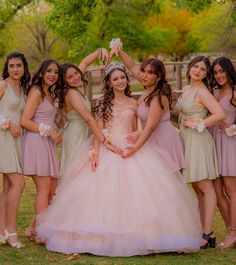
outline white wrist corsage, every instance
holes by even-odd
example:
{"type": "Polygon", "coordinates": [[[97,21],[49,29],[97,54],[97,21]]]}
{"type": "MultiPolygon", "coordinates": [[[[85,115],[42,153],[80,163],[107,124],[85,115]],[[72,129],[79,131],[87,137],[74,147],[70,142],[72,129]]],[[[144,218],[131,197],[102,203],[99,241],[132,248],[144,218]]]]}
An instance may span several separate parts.
{"type": "Polygon", "coordinates": [[[117,48],[119,52],[122,48],[123,50],[123,44],[120,39],[121,38],[113,38],[110,42],[109,48],[110,47],[112,50],[114,47],[118,47],[117,48]]]}
{"type": "Polygon", "coordinates": [[[202,121],[196,125],[195,129],[200,133],[204,131],[205,127],[204,122],[202,121]]]}
{"type": "Polygon", "coordinates": [[[228,136],[232,136],[236,135],[236,124],[232,124],[230,127],[225,129],[225,131],[227,135],[228,136]]]}
{"type": "Polygon", "coordinates": [[[6,118],[5,117],[2,113],[0,116],[0,130],[5,130],[9,128],[10,126],[10,120],[6,118]]]}
{"type": "Polygon", "coordinates": [[[46,137],[50,135],[51,127],[50,125],[47,125],[43,123],[40,123],[39,126],[39,133],[41,136],[45,136],[46,137]]]}

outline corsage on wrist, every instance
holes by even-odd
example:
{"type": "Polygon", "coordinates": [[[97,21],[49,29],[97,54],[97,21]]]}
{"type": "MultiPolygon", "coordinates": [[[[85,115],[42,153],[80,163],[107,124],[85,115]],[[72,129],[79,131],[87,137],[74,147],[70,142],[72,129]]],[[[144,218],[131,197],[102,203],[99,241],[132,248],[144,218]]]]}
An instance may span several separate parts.
{"type": "Polygon", "coordinates": [[[200,133],[202,133],[204,131],[205,127],[204,122],[202,121],[196,125],[195,129],[200,133]]]}
{"type": "Polygon", "coordinates": [[[5,130],[9,128],[10,126],[10,120],[6,118],[2,113],[0,116],[0,130],[5,130]]]}
{"type": "Polygon", "coordinates": [[[111,143],[112,139],[110,133],[109,135],[109,130],[105,128],[104,130],[103,128],[103,133],[105,138],[104,139],[102,142],[103,144],[107,144],[111,143]]]}
{"type": "Polygon", "coordinates": [[[225,133],[228,134],[226,135],[231,137],[235,135],[236,135],[236,124],[232,124],[230,127],[225,129],[225,133]]]}
{"type": "Polygon", "coordinates": [[[112,50],[115,46],[118,50],[119,51],[123,49],[123,44],[120,39],[121,38],[113,38],[110,42],[109,46],[112,50]]]}
{"type": "Polygon", "coordinates": [[[50,125],[47,125],[43,123],[40,123],[39,126],[39,134],[42,136],[46,137],[50,135],[51,127],[50,125]]]}

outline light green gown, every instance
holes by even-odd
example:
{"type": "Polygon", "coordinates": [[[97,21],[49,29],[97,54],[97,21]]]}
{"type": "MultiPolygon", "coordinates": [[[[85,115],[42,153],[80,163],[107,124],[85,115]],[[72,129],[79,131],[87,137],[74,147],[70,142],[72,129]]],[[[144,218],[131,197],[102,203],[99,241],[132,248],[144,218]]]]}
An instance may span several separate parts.
{"type": "MultiPolygon", "coordinates": [[[[5,130],[0,130],[0,173],[16,173],[14,172],[22,173],[22,170],[20,162],[20,158],[21,150],[20,151],[21,143],[21,137],[13,137],[11,134],[9,129],[5,130]]],[[[0,101],[0,114],[3,114],[5,118],[9,119],[15,124],[19,125],[20,118],[25,104],[24,96],[23,91],[20,96],[16,95],[12,87],[8,83],[5,93],[0,101]]]]}
{"type": "MultiPolygon", "coordinates": [[[[69,164],[72,157],[73,159],[74,154],[78,151],[83,143],[87,140],[91,133],[90,129],[88,125],[85,121],[75,110],[72,110],[67,113],[67,117],[69,124],[67,128],[65,130],[63,134],[62,147],[61,157],[60,170],[60,175],[63,179],[63,175],[64,169],[66,166],[68,162],[69,164]]],[[[89,100],[81,95],[81,98],[85,105],[88,110],[91,111],[91,107],[90,102],[89,100]]]]}

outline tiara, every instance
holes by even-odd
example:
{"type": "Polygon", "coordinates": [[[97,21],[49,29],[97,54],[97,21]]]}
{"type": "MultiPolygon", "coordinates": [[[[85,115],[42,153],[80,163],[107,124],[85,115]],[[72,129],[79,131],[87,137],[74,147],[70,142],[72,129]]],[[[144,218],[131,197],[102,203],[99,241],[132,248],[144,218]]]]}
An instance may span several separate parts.
{"type": "Polygon", "coordinates": [[[125,70],[123,65],[121,63],[117,62],[113,62],[109,64],[104,70],[105,72],[105,76],[106,76],[114,69],[122,70],[123,71],[125,70]]]}

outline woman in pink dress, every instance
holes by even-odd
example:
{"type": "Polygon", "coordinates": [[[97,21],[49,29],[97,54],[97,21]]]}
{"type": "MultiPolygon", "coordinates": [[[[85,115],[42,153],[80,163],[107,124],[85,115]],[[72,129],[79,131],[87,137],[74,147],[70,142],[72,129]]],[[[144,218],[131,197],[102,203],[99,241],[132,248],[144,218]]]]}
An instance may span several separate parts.
{"type": "Polygon", "coordinates": [[[232,63],[227,57],[219,57],[212,63],[212,73],[214,77],[213,81],[214,95],[224,111],[226,115],[225,120],[221,123],[212,127],[211,131],[215,142],[218,162],[220,178],[217,178],[214,182],[214,184],[217,196],[217,202],[218,206],[228,230],[225,238],[223,242],[219,244],[219,248],[230,248],[235,244],[236,240],[236,165],[235,161],[236,157],[236,83],[236,72],[232,63]]]}
{"type": "MultiPolygon", "coordinates": [[[[57,179],[59,175],[59,163],[57,155],[57,144],[61,142],[61,136],[54,128],[54,120],[57,109],[54,103],[55,99],[54,88],[58,85],[59,67],[58,63],[54,60],[48,59],[43,62],[32,78],[31,85],[27,95],[27,100],[21,119],[21,124],[26,130],[23,136],[22,147],[22,166],[24,175],[32,177],[36,187],[35,212],[37,214],[43,211],[48,205],[54,193],[57,183],[57,179]]],[[[34,221],[27,236],[35,235],[35,225],[34,221]]],[[[35,239],[37,243],[41,242],[40,238],[36,234],[35,239]]]]}
{"type": "MultiPolygon", "coordinates": [[[[109,151],[97,140],[93,141],[93,137],[88,140],[74,156],[68,167],[64,170],[65,180],[59,186],[52,204],[42,213],[38,217],[37,233],[46,241],[47,250],[65,253],[89,253],[106,256],[129,256],[172,251],[198,251],[200,246],[201,232],[201,226],[197,204],[192,192],[187,188],[180,175],[176,174],[167,160],[166,152],[146,140],[150,134],[149,129],[144,129],[132,150],[137,151],[134,155],[126,159],[109,151]]],[[[136,129],[136,118],[137,102],[130,97],[128,77],[122,65],[118,63],[112,63],[106,69],[104,96],[98,100],[95,112],[100,127],[106,129],[108,137],[118,146],[124,150],[124,158],[130,147],[126,140],[127,135],[136,129]]],[[[158,105],[157,100],[149,106],[152,110],[148,115],[148,124],[146,128],[155,120],[154,109],[158,105]]]]}
{"type": "MultiPolygon", "coordinates": [[[[144,91],[138,101],[138,115],[141,121],[142,127],[143,129],[146,124],[146,118],[153,97],[157,97],[158,101],[158,108],[156,112],[157,121],[149,140],[156,144],[168,153],[175,164],[177,172],[185,167],[185,163],[183,147],[179,134],[176,129],[172,124],[170,118],[170,112],[172,101],[171,89],[168,83],[167,84],[165,66],[161,60],[154,58],[144,60],[141,65],[139,64],[135,64],[134,60],[125,52],[121,49],[119,45],[114,45],[110,53],[111,58],[115,54],[119,55],[119,57],[135,78],[137,78],[144,87],[144,91]]],[[[140,133],[136,132],[128,135],[128,141],[131,143],[135,143],[140,133]]]]}
{"type": "Polygon", "coordinates": [[[3,80],[0,81],[0,172],[3,176],[3,189],[0,195],[0,245],[7,242],[11,247],[18,248],[23,247],[23,244],[18,240],[17,231],[17,214],[22,191],[24,190],[25,183],[20,162],[20,153],[21,137],[22,131],[20,125],[20,119],[25,102],[24,96],[30,80],[30,75],[28,67],[28,64],[24,55],[18,52],[12,52],[7,56],[2,73],[3,80]]]}

